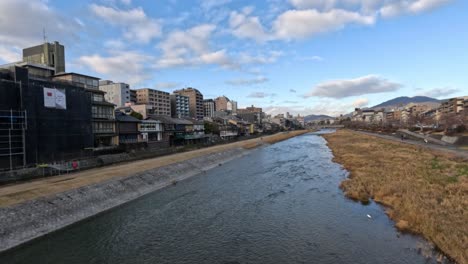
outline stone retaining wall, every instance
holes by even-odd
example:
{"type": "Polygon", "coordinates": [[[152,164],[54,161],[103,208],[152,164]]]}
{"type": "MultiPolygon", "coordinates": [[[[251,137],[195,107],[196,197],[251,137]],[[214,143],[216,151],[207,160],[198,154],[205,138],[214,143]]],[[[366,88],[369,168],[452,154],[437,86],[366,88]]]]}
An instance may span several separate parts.
{"type": "Polygon", "coordinates": [[[247,154],[248,150],[237,148],[200,157],[124,177],[118,178],[54,195],[0,209],[0,251],[7,250],[37,238],[125,203],[189,177],[196,175],[234,159],[247,154]]]}

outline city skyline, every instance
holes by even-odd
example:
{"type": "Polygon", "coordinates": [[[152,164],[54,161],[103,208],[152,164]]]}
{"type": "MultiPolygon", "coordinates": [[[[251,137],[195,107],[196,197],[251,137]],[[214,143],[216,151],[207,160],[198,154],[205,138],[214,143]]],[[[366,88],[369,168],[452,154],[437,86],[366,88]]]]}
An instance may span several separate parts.
{"type": "Polygon", "coordinates": [[[87,74],[116,82],[130,83],[133,89],[147,87],[169,92],[186,87],[198,88],[207,99],[224,95],[239,102],[239,107],[254,105],[262,106],[267,113],[318,114],[336,115],[349,112],[355,107],[371,106],[401,95],[413,96],[422,95],[438,98],[448,98],[466,94],[463,66],[468,57],[462,49],[468,45],[468,37],[460,33],[467,22],[462,10],[468,8],[467,2],[442,0],[394,1],[314,1],[300,0],[280,1],[272,0],[252,5],[247,1],[182,1],[172,0],[158,2],[105,0],[82,3],[70,3],[63,1],[1,1],[0,14],[9,22],[0,24],[0,64],[21,60],[21,49],[42,43],[44,31],[47,41],[59,41],[66,46],[67,71],[87,74]]]}

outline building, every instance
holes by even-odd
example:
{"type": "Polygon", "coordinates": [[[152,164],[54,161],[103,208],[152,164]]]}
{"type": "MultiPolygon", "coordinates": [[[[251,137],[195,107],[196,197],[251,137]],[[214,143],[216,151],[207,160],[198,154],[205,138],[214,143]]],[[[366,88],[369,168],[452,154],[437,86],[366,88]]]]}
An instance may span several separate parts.
{"type": "Polygon", "coordinates": [[[107,80],[101,80],[103,81],[99,81],[99,90],[104,91],[105,93],[105,100],[108,102],[112,103],[117,107],[121,107],[126,105],[127,104],[131,103],[131,101],[130,88],[128,84],[124,83],[115,83],[111,81],[107,80]]]}
{"type": "Polygon", "coordinates": [[[139,124],[139,130],[141,137],[141,141],[146,142],[147,142],[148,148],[151,149],[155,149],[163,147],[167,147],[163,140],[163,126],[161,122],[161,121],[149,119],[145,119],[147,120],[142,120],[139,124]]]}
{"type": "Polygon", "coordinates": [[[227,110],[231,112],[232,114],[236,114],[237,112],[237,101],[230,100],[227,104],[227,110]]]}
{"type": "Polygon", "coordinates": [[[154,108],[152,105],[146,104],[138,104],[134,105],[130,105],[122,107],[115,109],[129,115],[130,114],[133,112],[134,112],[138,113],[142,115],[142,119],[147,119],[150,115],[154,115],[154,108]]]}
{"type": "Polygon", "coordinates": [[[14,66],[10,66],[0,70],[0,110],[2,114],[0,123],[13,122],[13,126],[5,127],[0,127],[0,143],[3,151],[5,141],[13,143],[6,146],[8,155],[0,151],[0,168],[13,168],[31,164],[50,163],[86,156],[90,154],[88,149],[93,147],[93,139],[91,111],[91,101],[87,92],[81,87],[68,82],[60,82],[38,78],[33,75],[29,75],[29,68],[14,66]]]}
{"type": "Polygon", "coordinates": [[[155,115],[162,115],[171,116],[170,95],[169,93],[162,91],[152,89],[148,88],[143,88],[145,89],[140,89],[136,90],[137,96],[137,104],[145,104],[153,106],[155,115]]]}
{"type": "MultiPolygon", "coordinates": [[[[228,103],[231,101],[225,96],[221,96],[214,99],[215,103],[215,107],[216,111],[227,111],[228,109],[228,103]]],[[[232,109],[232,106],[231,107],[232,109]]]]}
{"type": "Polygon", "coordinates": [[[214,117],[215,107],[215,103],[213,99],[205,99],[207,100],[203,100],[204,110],[204,117],[206,117],[210,118],[214,117]]]}
{"type": "Polygon", "coordinates": [[[465,102],[468,98],[468,96],[464,97],[457,97],[448,99],[443,101],[440,106],[439,111],[440,109],[441,114],[445,114],[458,113],[464,110],[464,106],[465,102]]]}
{"type": "Polygon", "coordinates": [[[56,41],[53,43],[45,43],[36,46],[23,49],[23,62],[46,65],[47,66],[54,68],[55,74],[65,72],[65,47],[56,41]]]}
{"type": "Polygon", "coordinates": [[[141,141],[141,135],[139,129],[140,120],[133,117],[125,114],[119,111],[116,111],[115,114],[119,145],[126,144],[133,144],[137,143],[141,141]]]}
{"type": "Polygon", "coordinates": [[[75,73],[61,73],[54,76],[52,79],[57,82],[69,83],[76,86],[81,87],[87,92],[91,102],[91,107],[94,141],[94,147],[108,147],[118,145],[115,124],[114,109],[115,105],[106,101],[105,98],[105,92],[99,89],[99,78],[91,76],[75,73]]]}
{"type": "Polygon", "coordinates": [[[189,106],[189,97],[187,96],[182,95],[178,94],[172,94],[170,95],[171,103],[171,113],[172,117],[184,118],[190,116],[189,106]]]}
{"type": "Polygon", "coordinates": [[[115,125],[114,104],[108,102],[104,99],[105,95],[105,91],[87,89],[88,94],[91,98],[92,110],[92,128],[95,148],[110,147],[118,145],[118,141],[116,129],[115,125]]]}
{"type": "Polygon", "coordinates": [[[99,90],[99,78],[94,77],[82,74],[76,73],[70,72],[72,73],[61,73],[57,74],[52,77],[52,80],[56,82],[64,82],[69,83],[76,86],[84,88],[89,89],[99,90]]]}
{"type": "Polygon", "coordinates": [[[135,104],[137,103],[137,94],[136,90],[131,89],[129,90],[130,92],[130,103],[135,104]]]}
{"type": "Polygon", "coordinates": [[[203,94],[202,96],[201,92],[194,88],[188,87],[190,88],[186,88],[179,90],[174,91],[174,94],[178,94],[186,96],[190,97],[189,98],[189,107],[190,117],[191,117],[198,120],[202,120],[204,115],[203,94]]]}
{"type": "MultiPolygon", "coordinates": [[[[252,105],[251,107],[247,107],[244,109],[238,108],[237,111],[238,115],[240,113],[262,113],[262,108],[255,107],[252,105]]],[[[282,114],[282,118],[284,118],[284,114],[282,114]]]]}

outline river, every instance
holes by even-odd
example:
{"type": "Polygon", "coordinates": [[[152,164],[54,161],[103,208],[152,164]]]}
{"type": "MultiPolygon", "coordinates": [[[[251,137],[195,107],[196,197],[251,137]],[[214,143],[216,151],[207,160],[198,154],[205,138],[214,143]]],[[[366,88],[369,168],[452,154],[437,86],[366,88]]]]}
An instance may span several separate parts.
{"type": "Polygon", "coordinates": [[[399,233],[385,214],[382,207],[374,203],[364,205],[346,199],[338,185],[348,174],[340,165],[332,162],[332,154],[322,137],[312,133],[254,150],[247,155],[209,171],[148,195],[129,203],[0,255],[0,263],[212,263],[384,263],[436,263],[434,259],[426,259],[420,248],[426,248],[426,243],[421,238],[399,233]]]}

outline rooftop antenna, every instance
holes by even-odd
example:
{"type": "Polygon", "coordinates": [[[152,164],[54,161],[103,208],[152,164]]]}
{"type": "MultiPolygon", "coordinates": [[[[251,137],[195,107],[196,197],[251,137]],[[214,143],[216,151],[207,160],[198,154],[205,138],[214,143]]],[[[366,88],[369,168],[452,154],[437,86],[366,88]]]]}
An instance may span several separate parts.
{"type": "Polygon", "coordinates": [[[43,37],[44,43],[47,43],[47,39],[45,27],[43,27],[43,37]]]}

